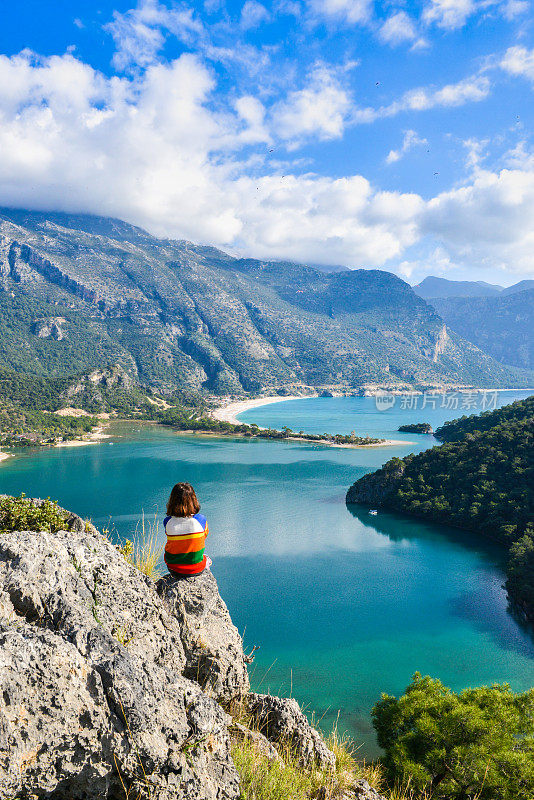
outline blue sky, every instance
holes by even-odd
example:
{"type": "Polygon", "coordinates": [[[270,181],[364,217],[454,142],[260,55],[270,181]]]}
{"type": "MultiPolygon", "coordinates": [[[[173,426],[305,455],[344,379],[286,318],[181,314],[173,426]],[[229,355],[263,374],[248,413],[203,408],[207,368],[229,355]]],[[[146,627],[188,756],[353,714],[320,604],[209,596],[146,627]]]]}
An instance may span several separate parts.
{"type": "Polygon", "coordinates": [[[2,204],[109,214],[140,224],[157,234],[211,243],[233,252],[261,257],[390,269],[413,283],[429,274],[510,284],[534,274],[534,160],[532,146],[534,63],[532,15],[528,0],[424,0],[420,3],[355,0],[278,0],[274,2],[207,0],[200,2],[55,0],[20,0],[0,12],[0,200],[2,204]]]}

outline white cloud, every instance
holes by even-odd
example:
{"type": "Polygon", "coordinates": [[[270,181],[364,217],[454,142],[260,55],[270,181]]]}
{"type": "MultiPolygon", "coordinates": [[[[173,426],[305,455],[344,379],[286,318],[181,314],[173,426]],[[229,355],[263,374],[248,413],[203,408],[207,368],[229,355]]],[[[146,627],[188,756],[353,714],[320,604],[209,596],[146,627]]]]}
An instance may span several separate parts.
{"type": "Polygon", "coordinates": [[[358,24],[367,23],[372,15],[372,0],[308,0],[308,4],[312,14],[319,18],[323,18],[327,20],[347,22],[351,24],[358,24]]]}
{"type": "Polygon", "coordinates": [[[386,163],[391,164],[398,161],[408,152],[415,147],[428,144],[427,139],[425,138],[420,138],[414,130],[406,130],[404,134],[403,142],[401,148],[397,150],[391,150],[386,158],[386,163]]]}
{"type": "Polygon", "coordinates": [[[242,29],[249,30],[258,27],[261,23],[270,20],[270,14],[264,6],[255,0],[246,0],[241,11],[240,25],[242,29]]]}
{"type": "Polygon", "coordinates": [[[514,76],[522,76],[534,82],[534,51],[521,46],[514,46],[507,50],[500,64],[503,70],[514,76]]]}
{"type": "Polygon", "coordinates": [[[322,140],[338,138],[342,136],[352,104],[351,96],[337,83],[334,73],[326,67],[319,65],[312,72],[308,86],[303,89],[290,92],[287,99],[275,105],[272,111],[273,131],[282,139],[297,142],[303,137],[316,136],[322,140]]]}
{"type": "Polygon", "coordinates": [[[398,11],[392,15],[384,22],[379,31],[379,36],[382,41],[394,45],[409,41],[414,41],[417,37],[417,33],[415,23],[411,17],[403,11],[398,11]]]}
{"type": "Polygon", "coordinates": [[[441,240],[449,253],[457,262],[476,264],[481,267],[490,266],[513,272],[534,274],[532,255],[534,247],[534,170],[504,169],[497,173],[478,170],[473,180],[468,185],[445,192],[429,201],[421,220],[421,232],[441,240]]]}
{"type": "Polygon", "coordinates": [[[499,14],[509,21],[513,20],[528,10],[529,6],[528,0],[431,0],[423,10],[422,19],[428,25],[435,24],[445,30],[454,30],[463,27],[471,16],[482,13],[486,14],[490,12],[494,15],[499,14]]]}
{"type": "Polygon", "coordinates": [[[370,108],[360,108],[355,110],[353,114],[354,121],[360,123],[371,123],[378,119],[390,117],[406,111],[421,111],[439,107],[454,107],[463,105],[469,102],[478,102],[485,99],[489,95],[492,85],[486,75],[476,75],[464,79],[454,84],[450,84],[438,89],[431,89],[424,87],[414,89],[407,92],[398,100],[376,109],[370,108]]]}
{"type": "Polygon", "coordinates": [[[502,9],[503,16],[508,20],[513,20],[520,15],[525,13],[529,10],[530,4],[527,0],[509,0],[503,4],[502,9]]]}
{"type": "MultiPolygon", "coordinates": [[[[153,65],[132,78],[106,77],[69,55],[39,59],[27,53],[11,58],[0,56],[0,204],[112,215],[140,225],[159,235],[181,238],[228,247],[250,255],[359,266],[408,265],[410,249],[429,239],[456,263],[469,263],[471,269],[491,265],[528,274],[532,269],[534,201],[534,173],[528,160],[519,166],[520,152],[515,153],[516,165],[497,174],[479,169],[468,183],[425,202],[418,194],[380,191],[360,174],[338,178],[294,173],[289,163],[282,172],[265,166],[268,114],[257,98],[245,94],[223,109],[214,94],[215,77],[199,59],[187,53],[168,65],[153,65]],[[260,143],[253,156],[249,146],[260,143]]],[[[335,123],[323,133],[335,136],[335,123]]],[[[310,122],[304,128],[316,129],[318,123],[310,122]]]]}
{"type": "Polygon", "coordinates": [[[442,28],[450,30],[463,27],[468,17],[475,13],[479,9],[475,0],[431,0],[424,10],[423,15],[424,21],[428,24],[435,24],[442,28]]]}
{"type": "Polygon", "coordinates": [[[165,34],[170,33],[185,43],[191,43],[204,35],[204,29],[200,20],[195,17],[193,9],[184,6],[179,8],[169,8],[157,0],[138,0],[138,6],[123,13],[114,12],[113,21],[104,27],[113,37],[117,49],[113,61],[116,68],[122,70],[132,67],[143,68],[153,63],[165,43],[165,34]]]}
{"type": "Polygon", "coordinates": [[[504,157],[504,161],[508,167],[516,169],[525,170],[534,172],[534,150],[530,151],[527,149],[527,145],[525,141],[519,141],[516,146],[507,152],[504,157]]]}
{"type": "Polygon", "coordinates": [[[70,56],[36,61],[27,55],[11,59],[0,56],[0,204],[109,214],[129,220],[159,234],[233,247],[252,254],[376,265],[397,254],[415,238],[415,215],[422,202],[417,195],[378,192],[361,176],[338,179],[264,173],[251,178],[248,161],[239,156],[242,146],[265,138],[263,105],[254,97],[244,96],[223,113],[212,108],[213,75],[193,55],[184,55],[167,66],[150,66],[141,78],[106,78],[70,56]]]}

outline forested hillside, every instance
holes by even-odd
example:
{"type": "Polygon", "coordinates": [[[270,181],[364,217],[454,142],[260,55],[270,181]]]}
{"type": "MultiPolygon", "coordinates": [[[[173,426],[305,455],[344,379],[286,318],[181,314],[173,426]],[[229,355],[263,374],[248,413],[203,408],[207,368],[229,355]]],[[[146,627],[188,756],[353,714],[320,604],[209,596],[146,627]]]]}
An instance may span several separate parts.
{"type": "Polygon", "coordinates": [[[281,388],[335,388],[346,391],[366,386],[428,386],[435,385],[518,386],[533,383],[534,375],[504,367],[447,329],[440,317],[400,279],[384,271],[360,270],[326,274],[312,268],[291,263],[237,259],[211,247],[196,246],[188,242],[157,239],[139,229],[116,220],[97,217],[5,210],[0,214],[0,368],[39,376],[70,377],[96,369],[120,369],[134,384],[168,396],[178,389],[217,393],[275,391],[281,388]]]}
{"type": "Polygon", "coordinates": [[[445,443],[416,455],[391,459],[379,470],[363,477],[351,486],[347,494],[347,502],[400,511],[437,522],[475,531],[502,541],[509,548],[508,588],[513,598],[534,622],[534,396],[497,410],[451,422],[436,431],[436,437],[445,439],[445,443]]]}

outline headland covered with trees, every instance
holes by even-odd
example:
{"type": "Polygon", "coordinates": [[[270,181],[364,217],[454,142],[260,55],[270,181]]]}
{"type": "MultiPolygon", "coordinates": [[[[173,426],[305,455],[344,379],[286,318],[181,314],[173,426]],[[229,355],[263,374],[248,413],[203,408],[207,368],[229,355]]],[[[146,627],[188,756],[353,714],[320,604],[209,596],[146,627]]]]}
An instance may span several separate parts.
{"type": "Polygon", "coordinates": [[[476,532],[502,542],[508,548],[507,588],[514,603],[530,621],[534,621],[534,396],[496,410],[451,421],[436,430],[435,436],[444,443],[419,454],[389,460],[380,470],[364,476],[351,486],[347,494],[347,502],[394,510],[432,521],[476,532]]]}

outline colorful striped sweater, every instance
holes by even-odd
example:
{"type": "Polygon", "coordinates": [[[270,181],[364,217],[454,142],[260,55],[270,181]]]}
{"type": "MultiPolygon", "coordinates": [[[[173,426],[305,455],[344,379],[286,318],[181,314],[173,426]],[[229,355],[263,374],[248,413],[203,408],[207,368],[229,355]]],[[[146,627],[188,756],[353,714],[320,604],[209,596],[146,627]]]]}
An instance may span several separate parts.
{"type": "Polygon", "coordinates": [[[205,540],[208,533],[208,525],[205,517],[198,513],[193,516],[187,517],[181,517],[167,516],[164,520],[165,532],[167,536],[167,542],[164,553],[164,558],[168,568],[171,572],[184,575],[193,575],[201,573],[206,565],[206,558],[204,554],[205,540]]]}

